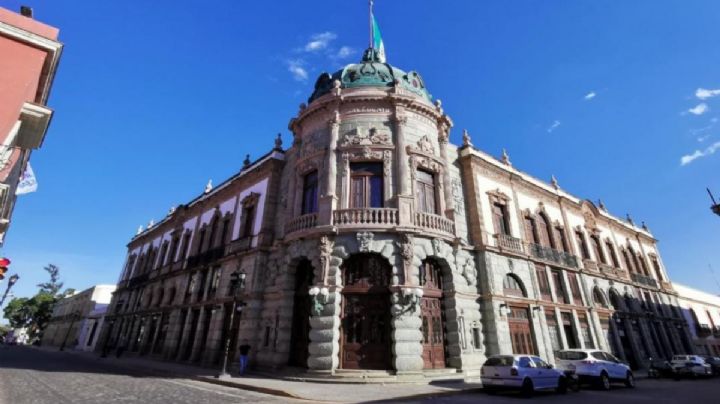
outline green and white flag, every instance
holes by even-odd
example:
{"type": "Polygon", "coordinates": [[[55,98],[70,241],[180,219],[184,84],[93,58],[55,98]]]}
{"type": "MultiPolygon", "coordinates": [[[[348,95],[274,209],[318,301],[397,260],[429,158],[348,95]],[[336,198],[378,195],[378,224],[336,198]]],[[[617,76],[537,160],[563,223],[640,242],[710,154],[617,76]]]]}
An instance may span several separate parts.
{"type": "Polygon", "coordinates": [[[377,52],[378,60],[382,63],[386,63],[386,58],[384,44],[381,35],[380,30],[374,15],[372,15],[372,29],[373,47],[377,52]]]}

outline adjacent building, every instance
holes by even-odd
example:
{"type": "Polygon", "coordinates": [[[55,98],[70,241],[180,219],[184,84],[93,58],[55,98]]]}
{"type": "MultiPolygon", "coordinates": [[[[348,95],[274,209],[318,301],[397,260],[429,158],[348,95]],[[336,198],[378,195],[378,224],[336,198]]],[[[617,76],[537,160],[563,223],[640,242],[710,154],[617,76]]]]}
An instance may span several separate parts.
{"type": "Polygon", "coordinates": [[[24,7],[21,15],[0,7],[0,90],[0,161],[0,245],[2,244],[9,227],[16,199],[16,188],[21,177],[25,172],[32,151],[41,147],[53,114],[52,110],[47,105],[51,87],[56,73],[63,46],[58,40],[58,29],[34,20],[30,9],[24,7]]]}
{"type": "Polygon", "coordinates": [[[90,351],[95,350],[99,334],[103,324],[105,314],[116,285],[97,285],[85,290],[60,299],[54,306],[52,316],[42,335],[41,342],[42,346],[53,346],[71,349],[90,351]]]}
{"type": "Polygon", "coordinates": [[[381,371],[393,377],[410,378],[447,372],[476,376],[486,357],[491,354],[534,353],[553,361],[553,351],[565,348],[599,348],[610,350],[637,368],[645,367],[649,358],[693,351],[689,331],[653,236],[646,226],[613,216],[603,205],[581,199],[563,190],[555,179],[547,183],[514,168],[507,153],[497,159],[477,149],[466,131],[460,147],[448,142],[453,123],[439,100],[433,100],[420,74],[381,62],[376,50],[370,48],[360,62],[318,77],[313,93],[289,123],[294,143],[284,150],[278,136],[274,148],[253,163],[247,160],[236,175],[168,213],[164,219],[133,236],[103,332],[104,345],[125,345],[131,353],[216,367],[222,360],[224,339],[231,340],[231,357],[241,340],[251,344],[251,364],[262,369],[292,368],[330,376],[358,370],[381,371]],[[236,271],[247,275],[240,293],[242,312],[230,322],[233,297],[229,280],[236,271]]]}
{"type": "Polygon", "coordinates": [[[677,283],[673,283],[675,290],[678,292],[680,305],[685,319],[688,322],[694,345],[697,353],[707,355],[720,356],[720,296],[712,294],[685,286],[677,283]]]}

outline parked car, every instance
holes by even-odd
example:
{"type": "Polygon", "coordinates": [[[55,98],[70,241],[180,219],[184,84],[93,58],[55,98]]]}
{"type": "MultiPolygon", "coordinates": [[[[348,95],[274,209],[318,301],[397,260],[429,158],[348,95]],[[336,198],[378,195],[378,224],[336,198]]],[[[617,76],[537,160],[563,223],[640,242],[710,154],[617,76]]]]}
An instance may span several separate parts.
{"type": "Polygon", "coordinates": [[[676,373],[676,377],[689,376],[689,377],[706,376],[710,376],[713,374],[711,365],[706,363],[704,359],[698,355],[674,355],[672,359],[671,364],[676,373]]]}
{"type": "Polygon", "coordinates": [[[712,370],[713,375],[720,375],[720,357],[710,356],[702,356],[706,363],[710,365],[712,370]]]}
{"type": "Polygon", "coordinates": [[[531,355],[493,355],[487,359],[481,369],[481,378],[484,391],[492,395],[499,390],[519,390],[524,396],[530,396],[537,390],[554,390],[560,393],[567,393],[567,380],[565,374],[539,357],[531,355]]]}
{"type": "Polygon", "coordinates": [[[629,366],[611,354],[600,350],[586,349],[571,349],[569,350],[560,350],[555,353],[555,358],[558,369],[565,371],[574,371],[582,382],[590,382],[595,384],[603,390],[609,390],[612,382],[623,382],[628,388],[635,388],[635,381],[634,376],[629,366]]]}
{"type": "Polygon", "coordinates": [[[670,361],[659,359],[653,360],[651,357],[648,372],[648,377],[653,378],[661,378],[665,377],[670,378],[675,377],[675,371],[670,362],[670,361]]]}

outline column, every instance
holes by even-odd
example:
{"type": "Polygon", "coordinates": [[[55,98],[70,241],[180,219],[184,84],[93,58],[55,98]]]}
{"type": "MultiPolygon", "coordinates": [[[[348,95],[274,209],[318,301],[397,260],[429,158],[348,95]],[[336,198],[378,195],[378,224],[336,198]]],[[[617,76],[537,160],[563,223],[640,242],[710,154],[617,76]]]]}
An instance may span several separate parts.
{"type": "Polygon", "coordinates": [[[401,227],[408,227],[413,225],[414,198],[410,190],[409,177],[410,179],[408,156],[406,148],[405,132],[404,127],[408,121],[408,117],[404,114],[402,109],[397,108],[394,119],[395,127],[397,156],[396,163],[397,193],[397,207],[399,210],[399,221],[401,227]]]}
{"type": "Polygon", "coordinates": [[[452,193],[452,186],[450,172],[450,168],[452,167],[452,163],[449,159],[447,153],[447,148],[450,128],[444,124],[439,124],[439,134],[438,138],[440,155],[442,160],[445,164],[445,169],[442,175],[444,200],[445,202],[445,214],[449,219],[454,220],[455,205],[452,193]]]}
{"type": "Polygon", "coordinates": [[[337,177],[337,154],[336,149],[339,136],[340,120],[339,112],[336,110],[333,117],[328,122],[329,136],[328,147],[326,151],[324,172],[322,177],[322,187],[323,191],[320,197],[318,223],[320,225],[332,225],[332,211],[336,209],[337,205],[336,187],[337,177]]]}

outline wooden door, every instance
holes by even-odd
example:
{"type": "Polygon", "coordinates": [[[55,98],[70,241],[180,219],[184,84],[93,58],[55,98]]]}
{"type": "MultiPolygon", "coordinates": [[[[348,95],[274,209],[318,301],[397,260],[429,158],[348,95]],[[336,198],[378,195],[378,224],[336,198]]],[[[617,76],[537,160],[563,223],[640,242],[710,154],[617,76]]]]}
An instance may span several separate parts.
{"type": "Polygon", "coordinates": [[[360,254],[347,260],[342,269],[344,280],[342,307],[341,356],[341,367],[345,369],[370,369],[385,370],[390,368],[392,355],[391,350],[391,335],[390,296],[388,286],[391,267],[382,257],[372,254],[360,254]]]}
{"type": "Polygon", "coordinates": [[[535,345],[530,324],[528,307],[514,307],[512,306],[509,308],[508,321],[513,352],[515,354],[530,354],[535,355],[537,351],[535,345]]]}
{"type": "Polygon", "coordinates": [[[443,315],[442,310],[441,299],[436,297],[423,297],[421,300],[422,332],[422,336],[424,368],[445,368],[445,339],[443,315]]]}

